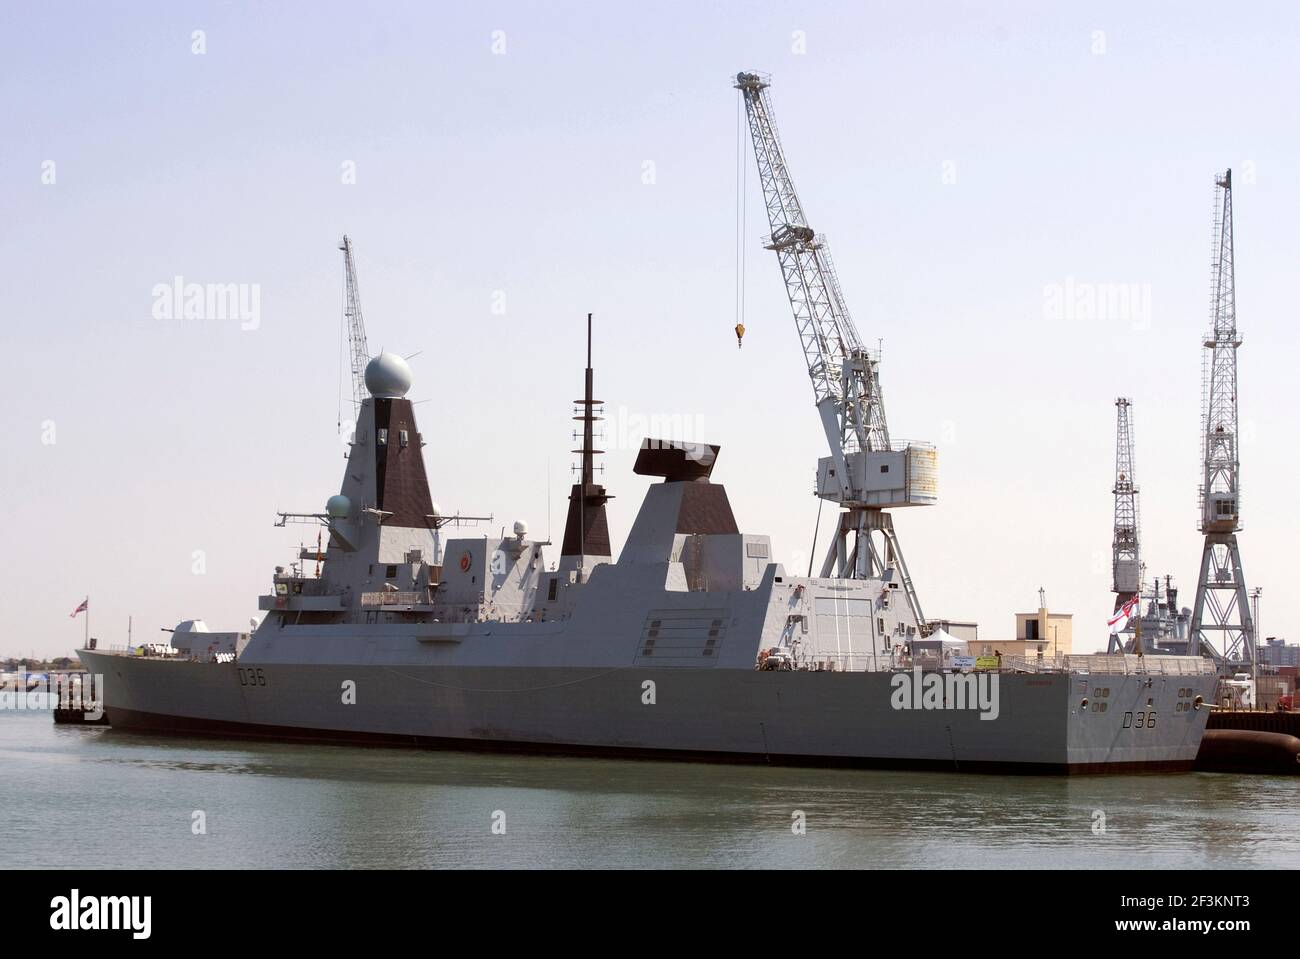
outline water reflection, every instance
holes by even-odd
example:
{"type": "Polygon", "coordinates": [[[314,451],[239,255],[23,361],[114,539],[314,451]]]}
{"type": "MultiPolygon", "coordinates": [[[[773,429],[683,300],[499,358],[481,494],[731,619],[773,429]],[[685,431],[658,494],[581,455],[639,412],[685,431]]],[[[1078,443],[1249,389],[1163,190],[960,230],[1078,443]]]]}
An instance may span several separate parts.
{"type": "Polygon", "coordinates": [[[618,868],[701,867],[1181,867],[1285,865],[1300,855],[1300,824],[1292,813],[1300,788],[1295,778],[1195,774],[1107,777],[1023,777],[621,761],[260,743],[145,736],[109,729],[54,728],[47,714],[0,716],[0,799],[10,813],[0,824],[0,865],[18,865],[47,854],[49,835],[75,835],[79,866],[387,867],[600,866],[618,868]],[[194,810],[203,811],[208,831],[196,836],[191,827],[194,810]],[[800,836],[791,827],[801,819],[807,828],[800,836]]]}

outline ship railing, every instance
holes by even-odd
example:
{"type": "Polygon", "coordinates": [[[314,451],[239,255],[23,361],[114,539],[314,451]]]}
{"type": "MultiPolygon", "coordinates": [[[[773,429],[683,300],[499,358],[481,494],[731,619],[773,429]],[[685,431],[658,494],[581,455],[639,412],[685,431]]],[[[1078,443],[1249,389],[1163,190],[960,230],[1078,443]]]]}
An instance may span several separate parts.
{"type": "Polygon", "coordinates": [[[1147,656],[1108,654],[1059,654],[1053,657],[1002,657],[1001,671],[1053,673],[1058,672],[1118,675],[1138,675],[1198,676],[1213,674],[1215,670],[1213,662],[1203,657],[1157,655],[1147,656]]]}
{"type": "Polygon", "coordinates": [[[183,659],[188,657],[187,652],[158,643],[135,643],[133,644],[112,644],[105,647],[100,647],[100,651],[105,651],[115,654],[141,657],[167,659],[183,659]]]}
{"type": "Polygon", "coordinates": [[[409,605],[419,605],[427,602],[427,595],[417,591],[372,591],[361,593],[360,599],[362,607],[374,607],[396,605],[402,606],[409,605]]]}
{"type": "Polygon", "coordinates": [[[897,666],[902,659],[887,653],[874,654],[869,652],[859,653],[808,651],[799,656],[798,660],[791,662],[788,668],[801,671],[844,672],[887,671],[897,666]]]}
{"type": "Polygon", "coordinates": [[[277,596],[293,596],[298,595],[311,597],[329,595],[329,586],[324,579],[308,577],[277,577],[275,583],[277,596]],[[279,587],[284,587],[283,592],[279,587]]]}
{"type": "Polygon", "coordinates": [[[205,663],[228,663],[237,661],[237,653],[226,650],[209,649],[194,652],[188,658],[190,662],[205,663]]]}
{"type": "Polygon", "coordinates": [[[233,662],[238,658],[234,651],[209,649],[197,650],[176,649],[172,653],[162,653],[151,650],[141,653],[141,647],[149,644],[113,644],[100,649],[111,654],[130,656],[146,656],[147,658],[206,663],[215,663],[233,662]]]}
{"type": "MultiPolygon", "coordinates": [[[[1063,673],[1113,675],[1152,675],[1189,676],[1210,675],[1215,672],[1214,664],[1204,657],[1156,655],[1149,656],[1102,654],[1059,654],[1047,657],[1002,656],[996,671],[1026,673],[1063,673]]],[[[806,651],[789,668],[802,671],[828,671],[849,672],[911,670],[918,667],[924,671],[974,670],[985,671],[968,663],[960,665],[925,654],[913,655],[887,653],[806,651]]]]}

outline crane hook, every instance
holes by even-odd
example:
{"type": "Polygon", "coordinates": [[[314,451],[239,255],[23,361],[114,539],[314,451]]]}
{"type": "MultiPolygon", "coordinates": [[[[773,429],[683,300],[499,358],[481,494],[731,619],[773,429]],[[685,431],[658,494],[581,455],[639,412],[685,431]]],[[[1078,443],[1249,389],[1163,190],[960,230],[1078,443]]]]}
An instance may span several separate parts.
{"type": "Polygon", "coordinates": [[[735,327],[735,331],[737,338],[738,349],[743,346],[743,338],[745,331],[745,327],[742,323],[738,323],[735,327]]]}

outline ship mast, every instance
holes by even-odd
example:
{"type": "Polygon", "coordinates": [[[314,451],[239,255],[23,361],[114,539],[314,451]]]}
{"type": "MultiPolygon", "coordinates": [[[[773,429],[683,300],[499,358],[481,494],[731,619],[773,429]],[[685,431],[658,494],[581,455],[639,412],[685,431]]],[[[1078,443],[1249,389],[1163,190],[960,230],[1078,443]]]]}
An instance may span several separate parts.
{"type": "Polygon", "coordinates": [[[587,355],[583,398],[574,400],[574,420],[582,423],[581,448],[571,451],[581,457],[577,469],[580,481],[572,486],[561,554],[560,569],[575,572],[577,582],[582,580],[594,562],[606,562],[612,557],[605,504],[611,497],[602,486],[595,483],[595,455],[605,452],[594,448],[594,424],[603,419],[603,401],[594,398],[594,375],[592,365],[592,313],[587,316],[587,355]]]}
{"type": "Polygon", "coordinates": [[[583,422],[583,443],[580,451],[581,455],[581,481],[584,489],[594,483],[594,456],[598,451],[594,450],[593,425],[599,417],[595,415],[595,407],[600,401],[593,399],[592,336],[592,313],[587,315],[587,359],[585,371],[585,390],[583,399],[575,402],[581,404],[582,414],[574,418],[583,422]]]}

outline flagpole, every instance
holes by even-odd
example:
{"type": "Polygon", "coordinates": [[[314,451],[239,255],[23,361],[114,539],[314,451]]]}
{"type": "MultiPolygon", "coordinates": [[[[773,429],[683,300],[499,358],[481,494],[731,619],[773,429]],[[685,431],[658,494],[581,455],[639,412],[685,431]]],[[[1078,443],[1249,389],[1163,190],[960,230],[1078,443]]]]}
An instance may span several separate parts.
{"type": "Polygon", "coordinates": [[[83,648],[88,648],[89,630],[89,619],[90,617],[88,601],[88,594],[86,600],[86,618],[84,626],[84,634],[85,636],[83,648]]]}

